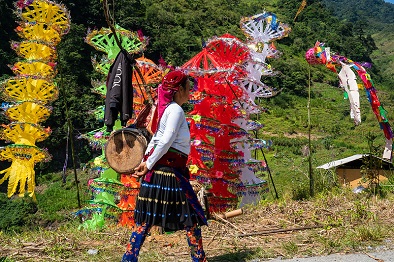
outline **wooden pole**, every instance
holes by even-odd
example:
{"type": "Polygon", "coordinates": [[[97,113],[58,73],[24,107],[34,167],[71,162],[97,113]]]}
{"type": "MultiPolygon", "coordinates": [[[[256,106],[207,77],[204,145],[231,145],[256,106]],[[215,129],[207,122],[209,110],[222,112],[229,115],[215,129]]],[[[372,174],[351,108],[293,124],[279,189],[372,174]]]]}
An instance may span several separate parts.
{"type": "Polygon", "coordinates": [[[111,20],[108,7],[108,3],[107,0],[103,0],[103,6],[105,18],[108,25],[114,36],[114,38],[118,46],[122,51],[123,49],[123,48],[119,39],[116,33],[116,32],[113,21],[111,20]]]}
{"type": "MultiPolygon", "coordinates": [[[[68,132],[67,136],[67,140],[70,139],[71,151],[73,163],[74,175],[77,193],[77,197],[78,207],[81,208],[81,202],[79,190],[79,183],[75,162],[75,154],[73,136],[73,128],[69,114],[69,111],[67,101],[66,93],[64,88],[63,87],[64,80],[63,79],[61,63],[59,63],[59,68],[60,78],[59,89],[63,96],[63,98],[65,109],[65,113],[67,121],[68,132]]],[[[82,217],[80,217],[81,223],[82,221],[82,217]]],[[[68,141],[67,143],[67,148],[68,146],[68,141]]],[[[68,158],[68,153],[67,156],[68,158]]]]}
{"type": "MultiPolygon", "coordinates": [[[[73,136],[73,127],[70,119],[67,115],[67,121],[68,127],[70,131],[69,133],[70,137],[69,136],[70,140],[71,152],[73,164],[74,176],[75,181],[77,190],[77,193],[78,207],[81,208],[81,203],[79,189],[79,182],[76,168],[75,159],[74,141],[73,136]]],[[[68,111],[67,109],[67,113],[68,115],[68,111]]]]}
{"type": "Polygon", "coordinates": [[[310,196],[313,197],[314,195],[314,180],[312,166],[312,158],[311,139],[311,108],[310,104],[311,100],[311,75],[310,64],[308,67],[308,102],[307,106],[308,110],[308,155],[309,169],[308,167],[309,173],[309,178],[310,196]]]}
{"type": "Polygon", "coordinates": [[[230,218],[241,215],[242,213],[243,215],[243,209],[238,209],[231,211],[221,214],[215,214],[216,216],[221,218],[224,219],[230,218]]]}
{"type": "Polygon", "coordinates": [[[311,226],[294,228],[284,229],[278,229],[261,231],[257,232],[242,234],[238,234],[237,237],[243,237],[259,235],[263,235],[277,233],[281,233],[293,231],[307,230],[308,229],[322,228],[324,226],[318,225],[320,226],[311,226]]]}
{"type": "Polygon", "coordinates": [[[270,173],[270,169],[266,158],[264,152],[262,148],[261,149],[261,150],[264,160],[266,164],[269,176],[274,190],[276,199],[279,199],[279,197],[274,183],[271,172],[270,173]]]}

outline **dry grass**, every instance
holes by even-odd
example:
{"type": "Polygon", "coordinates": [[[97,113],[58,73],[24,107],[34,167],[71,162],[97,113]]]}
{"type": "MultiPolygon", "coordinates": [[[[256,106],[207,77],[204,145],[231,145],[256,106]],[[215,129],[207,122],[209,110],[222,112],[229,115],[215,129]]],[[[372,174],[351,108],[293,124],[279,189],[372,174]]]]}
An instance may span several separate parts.
{"type": "MultiPolygon", "coordinates": [[[[393,223],[394,219],[393,199],[368,198],[350,193],[342,193],[337,195],[331,194],[317,197],[313,200],[307,201],[280,200],[274,203],[262,203],[258,205],[245,207],[243,215],[225,221],[220,219],[210,221],[209,227],[203,227],[204,245],[209,261],[247,261],[258,258],[262,260],[280,256],[284,258],[323,255],[333,253],[362,251],[373,248],[384,249],[394,248],[394,241],[391,237],[394,233],[393,223]],[[241,236],[249,233],[259,233],[252,236],[241,236]],[[277,230],[285,231],[281,233],[271,233],[277,230]],[[299,230],[286,231],[295,228],[299,230]]],[[[0,254],[11,261],[120,261],[123,252],[130,233],[130,229],[109,225],[102,232],[90,232],[77,230],[78,222],[74,221],[60,226],[55,230],[40,229],[39,231],[30,231],[20,234],[11,234],[0,233],[0,254]],[[98,250],[97,255],[89,255],[87,250],[98,250]]],[[[190,261],[186,240],[183,232],[177,232],[169,234],[160,234],[152,232],[145,242],[141,252],[140,261],[190,261]]]]}

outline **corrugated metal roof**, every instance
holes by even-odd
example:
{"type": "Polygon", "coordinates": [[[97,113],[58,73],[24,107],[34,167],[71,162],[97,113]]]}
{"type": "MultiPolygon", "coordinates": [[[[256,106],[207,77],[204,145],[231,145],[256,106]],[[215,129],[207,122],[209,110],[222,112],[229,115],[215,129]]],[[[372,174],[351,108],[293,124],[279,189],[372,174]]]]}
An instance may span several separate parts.
{"type": "MultiPolygon", "coordinates": [[[[364,157],[369,155],[367,154],[357,154],[352,156],[338,160],[327,163],[323,165],[317,167],[317,168],[322,169],[328,169],[340,166],[353,161],[362,159],[364,157]]],[[[384,159],[374,156],[372,156],[384,161],[385,162],[390,165],[392,165],[392,163],[384,159]]]]}
{"type": "Polygon", "coordinates": [[[346,163],[353,162],[351,161],[357,160],[363,158],[364,155],[362,154],[359,154],[355,155],[345,158],[339,160],[333,161],[317,167],[317,168],[322,169],[329,169],[331,168],[340,166],[346,163]]]}

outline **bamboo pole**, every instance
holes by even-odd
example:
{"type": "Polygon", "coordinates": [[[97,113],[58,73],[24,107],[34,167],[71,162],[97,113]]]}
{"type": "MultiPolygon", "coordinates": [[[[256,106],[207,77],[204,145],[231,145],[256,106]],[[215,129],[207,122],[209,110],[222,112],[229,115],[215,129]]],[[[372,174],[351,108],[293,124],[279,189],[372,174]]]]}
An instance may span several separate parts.
{"type": "Polygon", "coordinates": [[[123,49],[123,48],[119,39],[116,33],[116,31],[114,25],[113,20],[111,20],[108,7],[108,2],[107,0],[103,0],[103,6],[105,18],[108,25],[114,36],[114,38],[118,46],[122,51],[123,49]]]}
{"type": "Polygon", "coordinates": [[[318,228],[322,228],[324,226],[319,225],[317,226],[312,226],[300,227],[285,229],[278,229],[261,231],[249,233],[243,234],[238,234],[237,237],[243,237],[259,235],[263,235],[277,233],[281,233],[293,231],[298,231],[312,229],[318,228]]]}
{"type": "MultiPolygon", "coordinates": [[[[72,127],[71,119],[67,116],[67,121],[68,127],[70,131],[69,134],[71,150],[72,159],[73,163],[74,177],[76,185],[77,191],[77,193],[78,207],[81,208],[81,204],[79,188],[79,182],[76,168],[75,159],[74,138],[73,140],[73,125],[72,127]]],[[[68,116],[68,111],[66,108],[67,112],[67,114],[68,116]]]]}
{"type": "Polygon", "coordinates": [[[309,173],[309,178],[310,196],[313,197],[314,195],[314,180],[312,166],[312,158],[311,139],[311,108],[310,104],[311,100],[311,74],[310,65],[308,65],[308,102],[307,106],[308,110],[308,155],[309,169],[308,167],[309,173]]]}
{"type": "Polygon", "coordinates": [[[274,183],[272,175],[270,169],[268,165],[268,162],[265,156],[263,149],[261,147],[261,150],[264,160],[266,164],[269,176],[274,190],[276,199],[279,199],[279,197],[274,183]]]}
{"type": "MultiPolygon", "coordinates": [[[[60,80],[59,89],[63,96],[63,98],[65,109],[65,116],[66,114],[68,132],[67,136],[67,140],[70,140],[71,152],[72,159],[73,161],[74,177],[76,186],[77,196],[78,207],[81,208],[81,202],[79,188],[79,182],[77,173],[76,169],[75,158],[75,151],[73,137],[73,128],[71,120],[69,115],[69,111],[67,101],[66,94],[63,83],[64,83],[64,79],[63,79],[61,63],[60,64],[59,62],[59,66],[60,80]]],[[[82,223],[82,217],[80,217],[81,221],[82,223]]],[[[66,156],[67,158],[68,156],[68,152],[66,156]]],[[[68,141],[67,143],[67,148],[68,146],[68,141]]],[[[59,61],[60,62],[60,58],[59,61]]]]}
{"type": "Polygon", "coordinates": [[[242,213],[243,215],[243,210],[241,209],[237,209],[232,211],[231,211],[221,214],[216,214],[214,215],[223,219],[226,219],[241,215],[242,213]]]}

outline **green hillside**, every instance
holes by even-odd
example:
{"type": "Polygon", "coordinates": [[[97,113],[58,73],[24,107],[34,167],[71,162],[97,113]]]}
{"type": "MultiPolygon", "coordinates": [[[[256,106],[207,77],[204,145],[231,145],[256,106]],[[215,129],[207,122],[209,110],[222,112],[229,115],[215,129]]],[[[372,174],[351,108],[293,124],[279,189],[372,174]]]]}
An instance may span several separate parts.
{"type": "Polygon", "coordinates": [[[382,78],[382,82],[392,90],[394,89],[394,39],[394,24],[386,28],[382,31],[374,33],[373,37],[376,43],[378,49],[373,52],[371,56],[373,60],[379,68],[382,78]]]}
{"type": "Polygon", "coordinates": [[[337,0],[322,0],[328,9],[332,10],[334,14],[342,20],[345,20],[354,23],[359,23],[363,25],[367,30],[381,30],[387,25],[394,24],[394,5],[386,2],[382,0],[349,0],[345,1],[337,0]]]}
{"type": "Polygon", "coordinates": [[[394,39],[393,35],[394,27],[394,5],[383,1],[384,0],[352,0],[348,1],[328,0],[323,0],[324,5],[340,20],[346,23],[350,23],[372,36],[375,42],[377,49],[372,53],[371,57],[374,64],[374,71],[380,71],[381,81],[391,88],[394,86],[393,71],[393,67],[394,39]]]}

